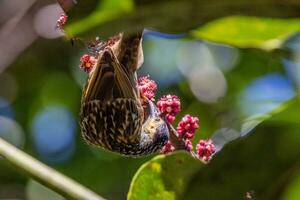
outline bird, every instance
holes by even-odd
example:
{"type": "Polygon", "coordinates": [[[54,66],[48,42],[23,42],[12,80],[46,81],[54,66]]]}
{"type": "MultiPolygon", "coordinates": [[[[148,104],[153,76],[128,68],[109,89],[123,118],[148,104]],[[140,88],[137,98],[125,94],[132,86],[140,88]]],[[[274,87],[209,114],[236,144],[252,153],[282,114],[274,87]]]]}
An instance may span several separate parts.
{"type": "Polygon", "coordinates": [[[94,52],[97,52],[97,63],[89,74],[82,94],[80,114],[80,123],[83,137],[86,142],[94,146],[126,156],[136,157],[148,155],[159,151],[167,142],[169,138],[169,128],[166,122],[155,105],[151,100],[147,100],[143,104],[137,85],[137,76],[136,72],[143,62],[142,39],[143,33],[139,32],[135,34],[129,34],[121,33],[106,42],[105,45],[101,44],[94,52]]]}

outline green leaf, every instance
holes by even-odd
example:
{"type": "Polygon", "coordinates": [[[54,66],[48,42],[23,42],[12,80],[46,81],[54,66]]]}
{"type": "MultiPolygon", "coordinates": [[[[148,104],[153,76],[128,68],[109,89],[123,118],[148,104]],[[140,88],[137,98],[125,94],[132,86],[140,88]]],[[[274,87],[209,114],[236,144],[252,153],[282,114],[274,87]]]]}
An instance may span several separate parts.
{"type": "Polygon", "coordinates": [[[197,172],[189,183],[188,188],[184,195],[184,200],[205,199],[245,199],[246,192],[253,193],[253,199],[281,199],[284,187],[291,181],[299,163],[300,153],[300,143],[298,131],[299,125],[293,126],[283,125],[275,127],[261,126],[256,131],[256,133],[251,135],[246,138],[235,141],[228,145],[212,159],[210,163],[197,172]]]}
{"type": "Polygon", "coordinates": [[[183,194],[186,188],[188,182],[193,175],[197,171],[201,168],[202,164],[200,161],[193,158],[188,154],[184,152],[178,152],[173,154],[165,156],[166,155],[161,155],[157,156],[148,162],[143,165],[138,171],[134,177],[132,181],[128,195],[128,200],[150,199],[153,200],[169,200],[176,199],[183,194]]]}
{"type": "Polygon", "coordinates": [[[192,35],[199,38],[215,42],[228,44],[243,48],[248,47],[260,48],[266,50],[271,50],[280,47],[282,43],[287,37],[296,32],[300,30],[300,18],[292,19],[286,19],[264,18],[258,17],[236,16],[227,17],[216,20],[209,23],[192,32],[192,35]]]}
{"type": "MultiPolygon", "coordinates": [[[[80,18],[76,20],[70,21],[70,24],[67,25],[65,29],[67,35],[72,37],[86,32],[106,22],[110,21],[119,17],[123,14],[124,14],[128,13],[132,11],[134,7],[134,4],[132,0],[103,0],[95,10],[80,18]]],[[[79,14],[80,10],[76,9],[75,10],[70,12],[70,16],[76,18],[79,14]]]]}
{"type": "Polygon", "coordinates": [[[98,10],[96,4],[110,1],[108,0],[86,0],[80,1],[74,6],[69,14],[70,22],[66,27],[67,32],[73,36],[93,36],[108,37],[125,30],[131,32],[135,31],[142,28],[154,29],[162,32],[175,33],[182,33],[191,31],[202,25],[214,20],[225,16],[244,15],[285,18],[300,17],[300,4],[286,1],[280,3],[280,5],[274,0],[247,1],[241,0],[229,0],[208,2],[203,0],[195,0],[191,1],[181,0],[142,0],[112,0],[113,3],[107,3],[106,7],[103,6],[98,10]]]}
{"type": "Polygon", "coordinates": [[[157,156],[142,166],[138,171],[132,181],[128,196],[128,200],[143,199],[167,199],[169,200],[176,199],[192,200],[197,199],[244,199],[246,192],[253,193],[254,199],[278,199],[284,194],[289,197],[295,197],[299,193],[295,190],[298,185],[298,179],[292,179],[299,162],[300,155],[299,125],[291,126],[284,125],[274,128],[266,126],[262,126],[253,134],[246,138],[235,141],[225,147],[220,153],[216,154],[209,164],[203,165],[198,161],[193,159],[190,155],[181,152],[172,154],[168,156],[157,156]],[[291,182],[291,189],[283,190],[291,182]]]}

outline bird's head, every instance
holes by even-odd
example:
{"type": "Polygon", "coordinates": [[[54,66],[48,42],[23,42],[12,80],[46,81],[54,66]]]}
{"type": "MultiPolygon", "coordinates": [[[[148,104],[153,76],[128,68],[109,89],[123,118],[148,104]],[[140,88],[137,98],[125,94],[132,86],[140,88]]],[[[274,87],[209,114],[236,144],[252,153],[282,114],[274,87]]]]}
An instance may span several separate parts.
{"type": "Polygon", "coordinates": [[[165,120],[160,116],[160,112],[159,111],[153,103],[152,101],[148,101],[148,113],[149,113],[148,117],[144,123],[142,129],[143,134],[141,140],[146,144],[152,144],[150,145],[149,145],[149,149],[151,152],[155,152],[160,149],[165,145],[169,138],[169,129],[167,124],[165,120]]]}

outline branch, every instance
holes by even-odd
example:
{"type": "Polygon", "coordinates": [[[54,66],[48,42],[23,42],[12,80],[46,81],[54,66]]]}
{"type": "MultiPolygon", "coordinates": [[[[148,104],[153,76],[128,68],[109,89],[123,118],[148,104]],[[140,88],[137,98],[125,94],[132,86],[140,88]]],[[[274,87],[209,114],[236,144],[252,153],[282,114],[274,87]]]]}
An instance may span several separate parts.
{"type": "MultiPolygon", "coordinates": [[[[170,133],[170,140],[176,151],[177,150],[182,150],[187,151],[184,140],[182,139],[184,138],[179,137],[179,135],[174,127],[170,124],[168,124],[169,129],[170,133]]],[[[188,151],[192,157],[195,157],[193,158],[198,159],[197,155],[192,151],[188,151]]],[[[202,162],[206,163],[205,161],[201,160],[202,162]]]]}
{"type": "Polygon", "coordinates": [[[0,156],[3,156],[6,160],[12,164],[21,171],[25,172],[26,174],[40,182],[46,186],[52,189],[63,196],[68,199],[75,199],[98,200],[105,200],[101,197],[95,193],[83,186],[71,179],[58,172],[44,164],[18,149],[1,138],[0,139],[0,156]]]}

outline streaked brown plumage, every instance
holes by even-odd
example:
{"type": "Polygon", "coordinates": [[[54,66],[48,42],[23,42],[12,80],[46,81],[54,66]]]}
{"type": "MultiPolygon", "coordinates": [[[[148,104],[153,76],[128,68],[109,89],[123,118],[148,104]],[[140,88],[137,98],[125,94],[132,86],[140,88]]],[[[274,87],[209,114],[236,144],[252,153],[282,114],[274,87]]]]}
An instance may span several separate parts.
{"type": "Polygon", "coordinates": [[[120,34],[110,43],[103,45],[96,51],[98,55],[98,61],[96,65],[90,73],[84,91],[83,89],[81,112],[80,116],[83,137],[89,144],[126,155],[136,156],[149,154],[158,151],[167,141],[169,137],[169,131],[166,122],[161,118],[157,109],[153,103],[149,100],[146,112],[141,104],[140,95],[137,86],[136,70],[140,67],[143,61],[143,55],[141,45],[142,32],[138,34],[126,36],[124,34],[120,34]]]}

